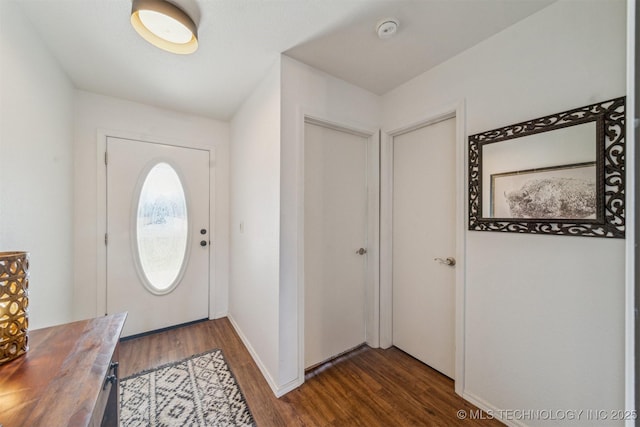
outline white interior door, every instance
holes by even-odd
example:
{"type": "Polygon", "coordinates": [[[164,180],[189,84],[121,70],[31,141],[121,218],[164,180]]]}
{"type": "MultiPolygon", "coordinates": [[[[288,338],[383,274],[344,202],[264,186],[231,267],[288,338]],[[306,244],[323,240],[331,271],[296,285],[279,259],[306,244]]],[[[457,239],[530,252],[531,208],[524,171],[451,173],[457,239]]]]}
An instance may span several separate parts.
{"type": "Polygon", "coordinates": [[[367,247],[367,138],[317,125],[305,123],[304,196],[304,214],[305,346],[305,368],[315,365],[366,342],[366,272],[368,255],[364,251],[367,247]]]}
{"type": "Polygon", "coordinates": [[[394,137],[393,145],[393,344],[413,356],[453,379],[455,368],[455,304],[455,267],[437,260],[455,257],[456,194],[455,189],[455,119],[449,119],[394,137]]]}
{"type": "Polygon", "coordinates": [[[109,137],[107,143],[107,313],[129,312],[122,336],[127,336],[172,326],[208,317],[209,285],[209,155],[208,151],[109,137]]]}

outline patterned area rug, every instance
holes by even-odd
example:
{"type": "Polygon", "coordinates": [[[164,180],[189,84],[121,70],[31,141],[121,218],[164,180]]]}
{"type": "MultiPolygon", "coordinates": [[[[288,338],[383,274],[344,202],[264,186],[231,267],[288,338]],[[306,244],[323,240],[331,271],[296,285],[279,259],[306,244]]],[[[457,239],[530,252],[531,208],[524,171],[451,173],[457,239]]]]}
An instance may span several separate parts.
{"type": "Polygon", "coordinates": [[[178,427],[193,426],[202,427],[225,426],[256,426],[253,417],[233,375],[225,361],[221,350],[217,349],[157,368],[136,374],[121,380],[120,385],[121,427],[178,427]]]}

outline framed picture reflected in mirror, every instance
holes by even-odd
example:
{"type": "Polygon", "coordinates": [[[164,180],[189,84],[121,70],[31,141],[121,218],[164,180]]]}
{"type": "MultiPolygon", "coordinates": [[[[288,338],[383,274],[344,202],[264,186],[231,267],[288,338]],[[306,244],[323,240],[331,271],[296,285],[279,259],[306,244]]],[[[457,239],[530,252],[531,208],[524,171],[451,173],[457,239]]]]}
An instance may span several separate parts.
{"type": "Polygon", "coordinates": [[[469,230],[625,238],[624,204],[625,172],[624,167],[625,97],[607,101],[469,136],[469,230]]]}

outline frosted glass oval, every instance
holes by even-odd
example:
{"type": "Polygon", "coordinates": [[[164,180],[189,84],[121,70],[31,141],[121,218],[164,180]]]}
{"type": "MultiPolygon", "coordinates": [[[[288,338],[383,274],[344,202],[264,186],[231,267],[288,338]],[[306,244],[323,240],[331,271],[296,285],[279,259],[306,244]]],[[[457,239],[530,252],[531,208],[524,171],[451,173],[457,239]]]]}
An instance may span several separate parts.
{"type": "Polygon", "coordinates": [[[185,192],[179,177],[175,170],[168,163],[158,163],[148,173],[141,188],[138,203],[136,223],[137,253],[141,270],[151,291],[157,293],[166,293],[175,287],[184,266],[187,250],[188,228],[188,219],[185,192]]]}

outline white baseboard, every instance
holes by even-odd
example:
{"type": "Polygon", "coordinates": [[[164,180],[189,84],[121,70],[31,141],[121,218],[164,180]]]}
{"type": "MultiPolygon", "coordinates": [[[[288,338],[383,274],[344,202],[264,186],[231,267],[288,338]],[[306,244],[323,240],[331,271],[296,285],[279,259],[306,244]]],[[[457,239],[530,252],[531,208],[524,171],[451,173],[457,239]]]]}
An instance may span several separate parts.
{"type": "Polygon", "coordinates": [[[219,319],[226,317],[230,317],[229,316],[227,311],[221,311],[217,312],[214,312],[212,317],[210,317],[210,320],[219,319]]]}
{"type": "Polygon", "coordinates": [[[253,348],[243,332],[230,314],[227,315],[227,316],[239,337],[247,349],[276,397],[280,397],[290,391],[298,387],[301,384],[297,384],[299,379],[294,380],[282,386],[278,386],[256,352],[253,348]]]}
{"type": "Polygon", "coordinates": [[[276,397],[280,397],[301,386],[304,382],[300,378],[296,378],[281,386],[276,394],[276,397]]]}
{"type": "Polygon", "coordinates": [[[510,427],[527,427],[527,425],[517,420],[511,419],[507,419],[502,415],[506,412],[500,409],[480,398],[471,393],[467,392],[463,392],[462,397],[466,400],[485,412],[487,414],[498,420],[506,425],[510,427]]]}

